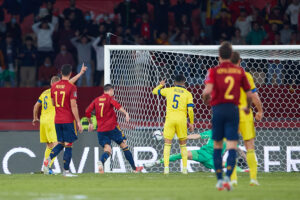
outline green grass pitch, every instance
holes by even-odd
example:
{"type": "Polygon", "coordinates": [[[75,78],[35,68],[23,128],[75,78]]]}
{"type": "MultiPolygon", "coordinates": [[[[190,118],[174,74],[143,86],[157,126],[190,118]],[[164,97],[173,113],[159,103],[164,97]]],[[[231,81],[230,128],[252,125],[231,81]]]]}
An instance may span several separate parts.
{"type": "Polygon", "coordinates": [[[248,173],[239,173],[239,184],[232,192],[222,191],[217,191],[215,187],[216,180],[213,173],[199,172],[186,175],[175,173],[167,176],[158,173],[144,174],[81,174],[77,177],[71,178],[65,178],[60,175],[56,175],[48,176],[40,174],[28,174],[0,175],[0,200],[13,200],[18,199],[25,200],[29,199],[36,200],[75,200],[79,199],[106,200],[172,200],[179,200],[184,199],[191,200],[195,199],[214,200],[228,199],[237,200],[300,200],[300,173],[259,173],[258,177],[261,185],[259,186],[249,186],[249,177],[248,173]]]}

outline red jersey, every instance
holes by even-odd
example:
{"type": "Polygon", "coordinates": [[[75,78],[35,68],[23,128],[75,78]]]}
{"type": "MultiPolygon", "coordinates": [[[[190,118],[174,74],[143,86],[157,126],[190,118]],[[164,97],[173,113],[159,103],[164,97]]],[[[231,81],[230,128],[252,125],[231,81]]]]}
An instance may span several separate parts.
{"type": "Polygon", "coordinates": [[[98,128],[97,131],[100,132],[105,132],[110,131],[115,129],[118,124],[117,121],[117,117],[115,112],[114,109],[115,107],[118,111],[121,107],[121,105],[112,97],[107,94],[103,94],[103,95],[96,98],[88,107],[85,112],[86,116],[86,117],[90,118],[91,117],[91,113],[95,108],[98,128]]]}
{"type": "Polygon", "coordinates": [[[238,106],[240,95],[240,87],[246,91],[250,90],[250,86],[247,79],[243,68],[236,66],[229,62],[222,62],[219,66],[209,69],[206,80],[205,79],[205,84],[211,83],[213,86],[211,105],[212,106],[223,103],[232,103],[238,106]]]}
{"type": "Polygon", "coordinates": [[[53,101],[55,108],[56,113],[55,116],[55,124],[73,123],[75,118],[74,117],[71,108],[71,99],[77,99],[77,90],[76,86],[71,83],[67,80],[62,80],[53,84],[51,88],[51,97],[53,101]]]}

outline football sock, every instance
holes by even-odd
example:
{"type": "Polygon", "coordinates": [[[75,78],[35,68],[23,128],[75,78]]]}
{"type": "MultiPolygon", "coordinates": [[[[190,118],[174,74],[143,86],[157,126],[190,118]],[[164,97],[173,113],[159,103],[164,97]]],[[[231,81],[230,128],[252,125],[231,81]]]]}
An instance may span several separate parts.
{"type": "Polygon", "coordinates": [[[64,164],[64,168],[65,170],[69,170],[69,167],[72,156],[72,144],[68,145],[66,145],[65,148],[64,157],[63,155],[64,164]]]}
{"type": "Polygon", "coordinates": [[[257,162],[256,158],[255,151],[254,149],[251,149],[247,151],[247,162],[249,167],[250,173],[249,171],[250,177],[250,179],[252,179],[256,180],[257,178],[257,162]]]}
{"type": "Polygon", "coordinates": [[[50,157],[52,161],[54,157],[55,158],[60,152],[64,147],[62,143],[61,145],[60,143],[56,145],[52,150],[50,156],[50,157]]]}
{"type": "Polygon", "coordinates": [[[227,160],[227,167],[226,176],[230,177],[235,167],[236,159],[236,150],[234,149],[230,149],[228,150],[229,154],[227,160]]]}
{"type": "Polygon", "coordinates": [[[214,149],[214,153],[213,157],[214,161],[214,166],[216,174],[218,180],[221,180],[222,178],[222,157],[221,152],[222,154],[222,149],[214,149]]]}
{"type": "Polygon", "coordinates": [[[169,160],[170,156],[171,144],[165,143],[164,146],[164,167],[169,167],[169,160]]]}
{"type": "Polygon", "coordinates": [[[47,160],[50,155],[50,154],[52,150],[52,148],[46,147],[44,155],[44,160],[47,160]]]}
{"type": "Polygon", "coordinates": [[[180,145],[181,153],[182,158],[183,168],[187,168],[187,160],[188,156],[186,144],[182,145],[180,145]]]}
{"type": "Polygon", "coordinates": [[[110,154],[108,152],[104,152],[101,157],[100,159],[104,166],[105,161],[109,158],[110,154]]]}
{"type": "Polygon", "coordinates": [[[237,181],[237,167],[236,165],[231,175],[231,180],[233,180],[237,181]]]}
{"type": "MultiPolygon", "coordinates": [[[[180,160],[182,157],[180,153],[179,154],[175,154],[171,155],[170,154],[169,161],[174,162],[172,161],[180,160]]],[[[162,159],[164,158],[160,159],[160,163],[164,163],[164,159],[162,159]]]]}
{"type": "Polygon", "coordinates": [[[127,159],[131,166],[133,170],[136,170],[136,168],[133,158],[132,154],[129,149],[128,146],[122,149],[124,153],[126,159],[127,159]]]}

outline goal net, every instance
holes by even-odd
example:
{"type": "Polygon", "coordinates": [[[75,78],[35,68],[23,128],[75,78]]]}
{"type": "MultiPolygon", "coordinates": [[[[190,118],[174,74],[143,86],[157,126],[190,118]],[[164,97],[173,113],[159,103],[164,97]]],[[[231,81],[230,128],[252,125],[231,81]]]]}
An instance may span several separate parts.
{"type": "MultiPolygon", "coordinates": [[[[163,148],[164,142],[155,140],[152,133],[156,130],[163,130],[165,117],[166,103],[163,97],[154,96],[151,91],[162,79],[166,80],[166,87],[172,86],[175,75],[181,72],[186,78],[186,87],[194,95],[195,133],[199,133],[211,128],[211,108],[203,104],[201,96],[205,78],[208,69],[218,64],[218,46],[128,46],[106,45],[105,50],[105,83],[112,83],[115,87],[115,97],[130,114],[131,120],[128,124],[119,112],[118,117],[120,126],[127,138],[127,142],[133,154],[137,166],[163,157],[163,148]]],[[[300,171],[300,100],[299,96],[300,92],[300,46],[235,46],[232,48],[241,54],[242,61],[241,66],[253,75],[258,92],[263,103],[264,117],[261,122],[255,122],[256,132],[256,152],[259,171],[300,171]]],[[[128,162],[124,159],[123,154],[118,147],[114,145],[110,168],[111,172],[125,172],[130,170],[128,162]]],[[[189,140],[187,144],[189,150],[197,149],[206,144],[207,139],[189,140]]],[[[203,165],[189,160],[188,171],[208,171],[203,165]]],[[[181,170],[181,161],[170,162],[170,171],[175,172],[181,170]]],[[[163,164],[150,168],[146,168],[146,172],[163,172],[163,164]]],[[[180,153],[178,141],[174,140],[170,154],[180,153]]],[[[237,164],[242,168],[248,168],[244,158],[240,156],[237,164]]],[[[239,142],[241,149],[244,149],[241,138],[239,142]]]]}

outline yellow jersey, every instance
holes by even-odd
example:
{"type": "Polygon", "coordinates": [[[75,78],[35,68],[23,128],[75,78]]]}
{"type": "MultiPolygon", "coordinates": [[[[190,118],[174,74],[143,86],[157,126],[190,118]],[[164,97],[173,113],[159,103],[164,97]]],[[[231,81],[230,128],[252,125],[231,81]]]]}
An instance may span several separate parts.
{"type": "Polygon", "coordinates": [[[52,103],[51,94],[51,89],[47,89],[41,94],[38,100],[38,102],[42,104],[41,117],[40,115],[41,120],[44,119],[53,119],[53,123],[54,123],[55,113],[55,108],[52,103]]]}
{"type": "MultiPolygon", "coordinates": [[[[239,103],[240,117],[240,121],[244,121],[251,120],[253,121],[253,112],[251,108],[250,111],[250,112],[247,116],[243,110],[247,105],[247,96],[245,91],[241,88],[240,89],[240,98],[239,103]]],[[[250,88],[252,92],[253,93],[257,91],[257,89],[254,82],[252,75],[249,72],[245,72],[247,79],[250,85],[250,88]]]]}
{"type": "Polygon", "coordinates": [[[190,123],[193,124],[194,122],[194,118],[193,107],[194,107],[192,94],[184,87],[178,85],[173,87],[167,88],[162,88],[165,86],[160,85],[155,88],[154,87],[153,94],[155,94],[161,96],[166,97],[167,104],[166,115],[166,120],[173,119],[179,119],[181,120],[183,118],[187,119],[187,114],[188,108],[192,108],[193,109],[189,109],[189,113],[190,123]]]}

